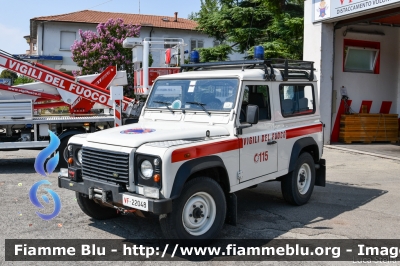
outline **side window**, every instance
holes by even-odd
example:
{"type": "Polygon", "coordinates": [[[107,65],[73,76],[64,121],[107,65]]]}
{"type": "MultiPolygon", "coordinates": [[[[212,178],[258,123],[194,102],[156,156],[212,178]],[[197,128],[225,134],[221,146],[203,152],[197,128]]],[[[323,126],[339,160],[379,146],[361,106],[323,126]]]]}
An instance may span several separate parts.
{"type": "Polygon", "coordinates": [[[191,48],[190,46],[191,51],[192,51],[198,48],[202,48],[204,47],[204,43],[203,40],[192,39],[191,42],[191,48]]]}
{"type": "Polygon", "coordinates": [[[268,85],[247,85],[244,92],[240,117],[240,121],[241,123],[245,122],[246,116],[246,107],[248,104],[257,105],[259,108],[259,121],[266,120],[270,120],[271,118],[270,106],[269,89],[268,85]]]}
{"type": "Polygon", "coordinates": [[[315,113],[315,102],[313,89],[313,85],[280,85],[279,89],[282,117],[288,117],[300,115],[304,115],[311,114],[315,113]]]}

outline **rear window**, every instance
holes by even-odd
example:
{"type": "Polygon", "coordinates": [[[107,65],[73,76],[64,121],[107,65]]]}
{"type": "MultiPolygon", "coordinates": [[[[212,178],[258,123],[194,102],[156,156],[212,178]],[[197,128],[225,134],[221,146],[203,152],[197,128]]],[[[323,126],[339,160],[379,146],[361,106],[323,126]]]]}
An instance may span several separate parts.
{"type": "Polygon", "coordinates": [[[303,115],[307,115],[315,113],[315,106],[314,89],[311,84],[292,84],[288,85],[280,85],[279,89],[281,108],[282,116],[287,117],[303,115]]]}

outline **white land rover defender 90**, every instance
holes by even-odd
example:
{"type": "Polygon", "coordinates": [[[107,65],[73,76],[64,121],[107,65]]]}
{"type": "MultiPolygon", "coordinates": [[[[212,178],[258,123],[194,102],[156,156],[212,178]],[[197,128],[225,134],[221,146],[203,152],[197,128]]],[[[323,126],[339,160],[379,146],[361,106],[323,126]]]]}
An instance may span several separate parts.
{"type": "Polygon", "coordinates": [[[290,204],[303,205],[309,200],[315,186],[325,186],[325,160],[321,159],[323,146],[323,124],[320,120],[318,89],[312,62],[287,60],[251,60],[190,64],[182,66],[181,73],[158,77],[142,110],[138,123],[87,134],[72,136],[66,151],[69,161],[68,174],[61,172],[58,181],[60,187],[76,191],[78,204],[84,213],[96,219],[105,219],[115,217],[122,212],[147,212],[158,214],[162,230],[167,239],[215,239],[225,223],[236,225],[237,201],[235,192],[263,182],[276,180],[281,182],[283,198],[290,204]]]}

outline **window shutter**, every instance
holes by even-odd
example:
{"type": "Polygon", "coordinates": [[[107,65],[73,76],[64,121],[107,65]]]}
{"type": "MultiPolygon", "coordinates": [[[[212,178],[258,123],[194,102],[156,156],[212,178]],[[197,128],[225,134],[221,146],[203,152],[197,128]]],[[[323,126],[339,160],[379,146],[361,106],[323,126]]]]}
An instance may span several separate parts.
{"type": "Polygon", "coordinates": [[[73,44],[76,39],[76,34],[75,32],[71,32],[61,31],[60,34],[60,49],[65,50],[70,50],[71,45],[73,44]]]}

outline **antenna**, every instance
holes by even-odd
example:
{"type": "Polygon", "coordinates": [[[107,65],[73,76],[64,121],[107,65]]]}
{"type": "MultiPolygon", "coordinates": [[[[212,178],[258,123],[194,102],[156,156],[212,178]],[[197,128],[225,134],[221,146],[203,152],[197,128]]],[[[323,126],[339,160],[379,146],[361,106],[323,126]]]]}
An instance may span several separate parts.
{"type": "Polygon", "coordinates": [[[140,13],[140,0],[139,1],[139,15],[140,13]]]}

